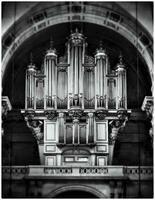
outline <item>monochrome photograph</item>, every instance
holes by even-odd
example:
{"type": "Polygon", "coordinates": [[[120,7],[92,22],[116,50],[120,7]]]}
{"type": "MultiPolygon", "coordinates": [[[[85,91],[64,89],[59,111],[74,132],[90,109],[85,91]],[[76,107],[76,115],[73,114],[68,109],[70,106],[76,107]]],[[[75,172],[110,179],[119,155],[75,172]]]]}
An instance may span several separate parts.
{"type": "Polygon", "coordinates": [[[102,198],[125,198],[153,198],[153,91],[154,87],[153,76],[153,7],[154,1],[114,1],[1,1],[1,8],[1,81],[1,109],[2,113],[1,122],[1,152],[2,198],[79,198],[102,198]]]}

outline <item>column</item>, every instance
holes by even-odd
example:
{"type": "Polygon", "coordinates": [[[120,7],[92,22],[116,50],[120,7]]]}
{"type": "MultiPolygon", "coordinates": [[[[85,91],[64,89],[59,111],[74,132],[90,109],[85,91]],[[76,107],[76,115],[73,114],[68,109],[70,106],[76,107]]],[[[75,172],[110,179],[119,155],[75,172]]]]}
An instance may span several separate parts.
{"type": "Polygon", "coordinates": [[[49,50],[47,50],[47,51],[44,62],[44,72],[46,77],[45,78],[45,94],[44,98],[45,102],[44,105],[44,109],[49,108],[57,109],[56,101],[57,96],[56,92],[57,82],[57,73],[56,68],[57,58],[56,51],[53,47],[53,42],[51,42],[51,46],[49,50]]]}
{"type": "Polygon", "coordinates": [[[64,125],[64,113],[59,113],[58,122],[59,126],[58,124],[59,129],[58,127],[59,137],[59,143],[64,143],[64,134],[65,130],[64,125]]]}
{"type": "Polygon", "coordinates": [[[106,103],[107,85],[106,81],[107,67],[107,56],[104,49],[103,48],[101,42],[100,45],[99,49],[96,50],[95,61],[96,65],[95,70],[95,109],[100,108],[106,108],[106,103]]]}
{"type": "Polygon", "coordinates": [[[94,114],[92,113],[88,113],[88,143],[93,143],[94,141],[94,114]]]}
{"type": "Polygon", "coordinates": [[[118,63],[116,68],[117,80],[117,109],[127,109],[127,94],[126,79],[126,72],[125,65],[123,63],[123,59],[121,54],[119,57],[119,63],[118,63]]]}

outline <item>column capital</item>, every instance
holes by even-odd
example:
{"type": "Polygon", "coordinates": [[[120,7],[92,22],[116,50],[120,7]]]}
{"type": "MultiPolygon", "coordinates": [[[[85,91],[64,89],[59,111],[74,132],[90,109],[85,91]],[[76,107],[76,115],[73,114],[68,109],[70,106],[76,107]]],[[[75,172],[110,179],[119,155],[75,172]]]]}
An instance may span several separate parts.
{"type": "Polygon", "coordinates": [[[73,119],[73,124],[78,123],[79,123],[79,119],[76,117],[74,118],[73,119]]]}
{"type": "Polygon", "coordinates": [[[94,113],[92,112],[90,112],[87,114],[89,118],[93,118],[94,117],[94,113]]]}
{"type": "Polygon", "coordinates": [[[59,118],[63,118],[65,114],[62,112],[61,111],[58,115],[59,118]]]}

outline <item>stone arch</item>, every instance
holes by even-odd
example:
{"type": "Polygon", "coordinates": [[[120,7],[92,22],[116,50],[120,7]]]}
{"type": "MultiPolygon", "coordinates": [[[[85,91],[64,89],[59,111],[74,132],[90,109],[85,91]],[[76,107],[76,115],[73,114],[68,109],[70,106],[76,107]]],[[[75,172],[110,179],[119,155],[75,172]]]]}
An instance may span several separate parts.
{"type": "MultiPolygon", "coordinates": [[[[67,5],[63,3],[59,4],[55,3],[55,7],[59,8],[61,9],[57,9],[57,13],[51,16],[44,18],[38,22],[34,23],[27,24],[24,19],[30,15],[32,18],[34,13],[41,13],[44,9],[43,5],[41,9],[39,9],[39,5],[37,5],[16,22],[14,26],[11,27],[4,36],[2,40],[3,45],[10,34],[14,29],[15,25],[16,26],[17,31],[21,24],[23,24],[23,29],[20,33],[15,33],[16,37],[15,39],[12,39],[12,43],[8,47],[4,49],[2,64],[2,77],[4,73],[7,65],[9,61],[12,57],[16,51],[27,39],[31,37],[35,34],[47,28],[56,24],[71,22],[83,22],[95,24],[108,28],[124,37],[136,48],[137,48],[140,54],[144,59],[147,65],[149,73],[151,78],[153,78],[153,72],[152,39],[145,29],[137,21],[139,33],[135,27],[135,20],[128,13],[124,13],[121,7],[116,4],[114,8],[108,8],[97,6],[97,4],[91,4],[88,8],[89,14],[85,12],[80,13],[80,14],[72,12],[67,12],[67,5]],[[120,19],[116,20],[112,20],[111,14],[114,11],[120,19]],[[141,37],[146,37],[144,38],[149,42],[145,44],[141,37]],[[123,14],[118,15],[118,9],[120,9],[123,14]],[[130,18],[132,25],[128,23],[128,16],[130,18]],[[58,15],[58,10],[62,14],[58,15]],[[64,9],[64,13],[62,12],[62,8],[64,9]]],[[[48,8],[46,13],[51,12],[52,8],[48,8]]]]}
{"type": "Polygon", "coordinates": [[[73,190],[76,191],[82,191],[87,192],[91,194],[96,196],[98,198],[108,198],[104,195],[106,194],[104,194],[92,187],[83,185],[65,185],[67,186],[63,186],[55,190],[50,192],[46,197],[51,198],[52,198],[64,192],[73,191],[73,190]]]}

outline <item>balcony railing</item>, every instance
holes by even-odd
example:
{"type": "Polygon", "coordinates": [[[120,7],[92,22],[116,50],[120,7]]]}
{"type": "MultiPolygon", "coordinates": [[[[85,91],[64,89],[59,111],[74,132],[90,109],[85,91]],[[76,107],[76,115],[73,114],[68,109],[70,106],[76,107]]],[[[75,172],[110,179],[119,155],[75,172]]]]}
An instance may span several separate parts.
{"type": "Polygon", "coordinates": [[[153,167],[149,166],[140,166],[142,167],[135,166],[131,166],[127,167],[123,166],[91,166],[83,167],[85,166],[77,167],[68,166],[70,167],[64,166],[66,167],[42,166],[4,166],[3,165],[2,170],[3,179],[20,179],[26,177],[74,177],[78,177],[80,178],[87,177],[106,178],[110,178],[108,179],[115,178],[122,179],[127,178],[136,180],[141,179],[147,180],[153,178],[153,167]]]}

